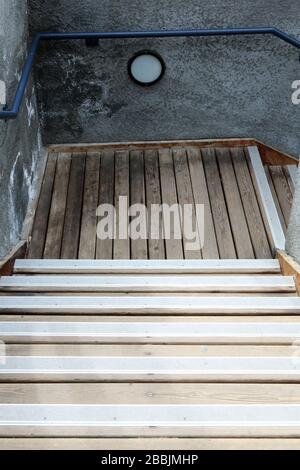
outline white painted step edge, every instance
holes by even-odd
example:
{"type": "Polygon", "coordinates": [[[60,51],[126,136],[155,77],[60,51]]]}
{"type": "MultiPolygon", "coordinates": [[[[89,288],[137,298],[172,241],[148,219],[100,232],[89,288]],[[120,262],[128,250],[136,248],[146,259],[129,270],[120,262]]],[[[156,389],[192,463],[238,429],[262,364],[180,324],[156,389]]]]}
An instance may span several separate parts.
{"type": "Polygon", "coordinates": [[[290,276],[265,276],[267,275],[251,276],[244,275],[236,276],[205,276],[201,275],[173,276],[124,276],[56,276],[9,276],[0,278],[0,291],[55,292],[173,292],[267,292],[296,292],[294,277],[290,276]]]}
{"type": "Polygon", "coordinates": [[[297,165],[288,165],[288,171],[294,187],[294,189],[296,189],[298,174],[298,169],[297,165]]]}
{"type": "Polygon", "coordinates": [[[212,297],[168,296],[161,297],[157,296],[107,296],[97,297],[71,296],[67,297],[59,296],[1,296],[0,313],[56,313],[60,314],[73,313],[83,314],[100,313],[109,313],[132,314],[143,313],[164,314],[189,314],[196,313],[225,314],[300,314],[300,297],[277,297],[273,296],[261,297],[244,297],[220,296],[212,297]]]}
{"type": "Polygon", "coordinates": [[[142,427],[146,426],[173,427],[280,427],[300,427],[300,405],[256,405],[252,404],[242,405],[153,405],[71,405],[29,404],[25,405],[13,404],[1,404],[0,409],[0,427],[11,426],[35,426],[50,427],[57,426],[92,427],[96,426],[107,427],[142,427]]]}
{"type": "Polygon", "coordinates": [[[248,150],[251,163],[251,169],[260,197],[261,209],[262,207],[267,223],[267,229],[270,235],[274,245],[274,248],[284,250],[286,242],[285,235],[280,220],[274,200],[265,171],[258,148],[255,146],[249,146],[248,150]]]}
{"type": "Polygon", "coordinates": [[[13,268],[15,273],[48,274],[119,274],[123,273],[140,274],[221,274],[258,273],[262,274],[275,273],[281,273],[280,266],[278,259],[256,260],[243,260],[239,259],[229,260],[29,260],[17,259],[13,268]]]}
{"type": "Polygon", "coordinates": [[[287,323],[283,322],[279,323],[263,322],[256,323],[230,322],[215,322],[187,323],[181,322],[177,323],[171,322],[74,322],[11,322],[8,321],[0,323],[0,338],[18,337],[47,338],[66,338],[70,337],[87,338],[165,338],[173,339],[180,338],[262,338],[300,338],[300,323],[287,323]]]}
{"type": "Polygon", "coordinates": [[[154,375],[159,376],[166,376],[173,378],[180,376],[189,378],[216,376],[222,379],[228,376],[235,377],[245,376],[250,377],[289,377],[300,378],[300,362],[299,357],[256,357],[216,356],[203,357],[199,356],[183,357],[152,357],[92,356],[6,356],[0,367],[0,377],[17,375],[23,377],[32,374],[40,378],[53,375],[74,377],[87,376],[115,377],[146,376],[154,375]]]}

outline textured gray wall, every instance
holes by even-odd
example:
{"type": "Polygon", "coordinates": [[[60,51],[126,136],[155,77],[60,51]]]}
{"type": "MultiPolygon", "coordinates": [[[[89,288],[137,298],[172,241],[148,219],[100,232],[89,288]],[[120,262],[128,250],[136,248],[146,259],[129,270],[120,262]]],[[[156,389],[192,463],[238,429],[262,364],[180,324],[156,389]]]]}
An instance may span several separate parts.
{"type": "MultiPolygon", "coordinates": [[[[39,155],[38,130],[36,106],[34,94],[31,86],[29,86],[18,120],[8,122],[0,121],[0,258],[4,257],[20,237],[23,223],[32,189],[31,184],[39,155]]],[[[27,53],[26,49],[27,31],[27,2],[23,0],[0,0],[0,80],[4,81],[8,88],[8,103],[11,104],[22,66],[27,53]]]]}
{"type": "MultiPolygon", "coordinates": [[[[49,43],[42,46],[36,70],[44,137],[46,143],[101,141],[118,141],[192,138],[255,137],[295,155],[300,153],[300,107],[291,103],[291,85],[294,80],[300,79],[299,51],[274,38],[236,37],[232,38],[141,40],[107,41],[94,50],[86,49],[83,42],[49,43]],[[126,70],[127,62],[133,53],[146,47],[157,50],[165,59],[167,67],[165,78],[153,88],[144,89],[130,82],[126,70]]],[[[104,30],[215,27],[274,25],[300,38],[300,10],[298,0],[227,0],[159,0],[148,2],[133,0],[47,0],[30,0],[32,33],[41,30],[69,31],[76,30],[104,30]]]]}
{"type": "Polygon", "coordinates": [[[292,256],[300,263],[300,167],[299,165],[296,190],[294,195],[294,199],[290,219],[287,236],[286,251],[292,256]]]}

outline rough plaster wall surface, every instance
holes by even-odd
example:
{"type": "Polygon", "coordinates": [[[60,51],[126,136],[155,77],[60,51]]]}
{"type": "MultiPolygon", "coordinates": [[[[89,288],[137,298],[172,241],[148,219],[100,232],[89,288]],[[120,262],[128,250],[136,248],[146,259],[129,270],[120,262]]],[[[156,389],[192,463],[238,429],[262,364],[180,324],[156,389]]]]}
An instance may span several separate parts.
{"type": "Polygon", "coordinates": [[[287,235],[286,251],[300,263],[300,167],[299,165],[297,182],[296,189],[294,196],[292,211],[291,212],[289,225],[287,235]]]}
{"type": "MultiPolygon", "coordinates": [[[[20,238],[29,200],[31,196],[32,188],[31,184],[39,158],[41,143],[38,137],[38,123],[35,97],[33,88],[30,83],[17,121],[0,121],[0,259],[5,256],[20,238]]],[[[28,34],[27,11],[27,2],[23,0],[0,0],[0,78],[7,86],[7,103],[11,104],[16,88],[22,67],[27,54],[27,38],[28,34]]]]}
{"type": "MultiPolygon", "coordinates": [[[[291,104],[292,82],[300,78],[299,51],[274,37],[190,38],[150,40],[106,40],[96,49],[87,49],[83,41],[45,44],[41,48],[36,73],[45,142],[52,143],[64,142],[121,141],[164,139],[246,137],[255,137],[295,155],[300,153],[300,107],[291,104]],[[127,72],[127,63],[132,54],[144,48],[157,50],[164,58],[167,68],[166,75],[160,83],[149,89],[142,88],[130,81],[127,72]]],[[[209,2],[201,0],[158,0],[150,2],[131,0],[47,0],[30,0],[32,33],[42,30],[66,31],[79,30],[93,31],[227,27],[273,25],[300,38],[300,9],[298,0],[213,0],[209,2]]]]}

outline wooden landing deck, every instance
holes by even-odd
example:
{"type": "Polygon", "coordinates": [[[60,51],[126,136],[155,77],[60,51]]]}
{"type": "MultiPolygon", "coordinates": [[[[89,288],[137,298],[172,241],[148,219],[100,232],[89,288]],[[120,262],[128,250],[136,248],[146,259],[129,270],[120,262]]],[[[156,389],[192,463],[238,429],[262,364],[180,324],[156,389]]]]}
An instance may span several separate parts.
{"type": "MultiPolygon", "coordinates": [[[[273,257],[273,248],[259,202],[258,188],[254,183],[246,148],[200,148],[196,146],[150,148],[131,149],[106,149],[100,152],[62,153],[49,153],[34,224],[28,257],[38,259],[225,259],[263,259],[273,257]],[[186,239],[166,240],[162,238],[155,240],[98,240],[96,234],[97,221],[96,210],[99,204],[114,204],[119,211],[119,196],[127,196],[129,205],[141,203],[150,208],[151,204],[204,204],[205,212],[204,247],[200,250],[188,251],[186,239]]],[[[266,172],[284,232],[288,222],[294,187],[288,167],[276,166],[265,166],[266,172]]],[[[167,215],[163,212],[161,216],[162,226],[167,215]]],[[[150,231],[151,223],[149,218],[146,230],[150,231]]]]}

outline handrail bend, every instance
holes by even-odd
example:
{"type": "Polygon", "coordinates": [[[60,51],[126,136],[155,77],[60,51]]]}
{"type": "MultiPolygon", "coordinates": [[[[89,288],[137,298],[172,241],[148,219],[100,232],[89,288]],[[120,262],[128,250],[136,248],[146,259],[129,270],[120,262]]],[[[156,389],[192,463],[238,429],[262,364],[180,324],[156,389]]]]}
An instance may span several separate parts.
{"type": "Polygon", "coordinates": [[[272,35],[282,40],[300,50],[300,40],[295,37],[284,32],[279,29],[272,27],[257,27],[255,28],[238,28],[216,29],[168,30],[146,31],[130,31],[108,32],[69,32],[65,33],[47,32],[40,32],[34,36],[31,45],[18,85],[11,109],[0,110],[0,119],[15,119],[18,115],[32,69],[40,41],[94,39],[113,39],[148,38],[183,37],[227,36],[240,35],[272,35]]]}

